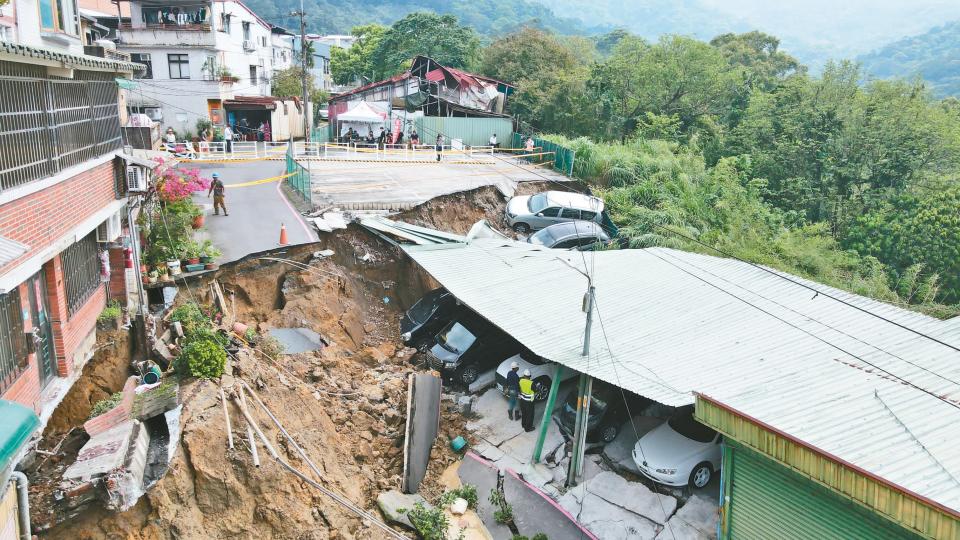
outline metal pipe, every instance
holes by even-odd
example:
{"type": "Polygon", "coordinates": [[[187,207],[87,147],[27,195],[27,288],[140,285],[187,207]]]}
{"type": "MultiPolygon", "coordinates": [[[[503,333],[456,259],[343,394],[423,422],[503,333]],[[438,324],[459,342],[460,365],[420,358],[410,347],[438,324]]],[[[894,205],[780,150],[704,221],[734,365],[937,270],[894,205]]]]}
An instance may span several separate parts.
{"type": "Polygon", "coordinates": [[[10,481],[16,482],[17,488],[18,510],[21,540],[31,540],[32,536],[30,520],[28,484],[28,478],[23,472],[17,471],[13,471],[10,475],[10,481]]]}
{"type": "Polygon", "coordinates": [[[533,451],[532,460],[535,463],[540,462],[544,443],[551,419],[552,419],[552,414],[559,388],[563,370],[563,364],[556,363],[554,373],[540,428],[537,440],[533,451]]]}

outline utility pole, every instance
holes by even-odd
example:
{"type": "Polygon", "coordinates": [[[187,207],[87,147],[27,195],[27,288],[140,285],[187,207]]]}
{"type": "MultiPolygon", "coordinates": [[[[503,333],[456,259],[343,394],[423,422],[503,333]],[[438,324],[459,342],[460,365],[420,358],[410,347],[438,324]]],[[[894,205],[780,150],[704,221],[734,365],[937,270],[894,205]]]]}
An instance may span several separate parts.
{"type": "MultiPolygon", "coordinates": [[[[572,453],[567,473],[566,486],[571,487],[576,485],[578,476],[582,475],[582,463],[584,454],[585,442],[587,432],[593,379],[587,373],[581,373],[578,384],[577,412],[575,421],[572,453]]],[[[582,310],[586,312],[586,322],[583,347],[581,356],[589,358],[592,323],[592,315],[595,293],[595,288],[589,275],[588,290],[584,297],[582,310]]]]}
{"type": "Polygon", "coordinates": [[[299,16],[300,24],[301,51],[301,73],[302,93],[303,113],[304,139],[305,143],[310,142],[311,125],[308,88],[307,59],[307,50],[305,34],[305,14],[303,4],[303,0],[300,1],[300,10],[292,13],[293,16],[299,16]]]}

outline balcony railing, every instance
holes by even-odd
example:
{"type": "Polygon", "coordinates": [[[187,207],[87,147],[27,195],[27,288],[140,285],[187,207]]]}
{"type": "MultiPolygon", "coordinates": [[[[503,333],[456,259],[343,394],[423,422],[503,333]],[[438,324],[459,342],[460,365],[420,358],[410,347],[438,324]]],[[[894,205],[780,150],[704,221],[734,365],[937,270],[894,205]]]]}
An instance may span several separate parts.
{"type": "Polygon", "coordinates": [[[208,23],[187,23],[183,24],[167,23],[147,23],[137,26],[135,26],[130,23],[122,23],[118,26],[121,31],[140,30],[153,30],[176,31],[196,31],[209,32],[212,26],[208,23]]]}
{"type": "Polygon", "coordinates": [[[84,54],[90,56],[94,56],[102,58],[127,62],[131,62],[131,58],[129,54],[120,52],[118,51],[100,46],[84,46],[84,54]]]}
{"type": "Polygon", "coordinates": [[[76,71],[73,79],[53,79],[48,77],[43,66],[0,61],[0,130],[0,192],[54,175],[62,170],[118,149],[122,146],[118,107],[118,86],[111,73],[76,71]]]}

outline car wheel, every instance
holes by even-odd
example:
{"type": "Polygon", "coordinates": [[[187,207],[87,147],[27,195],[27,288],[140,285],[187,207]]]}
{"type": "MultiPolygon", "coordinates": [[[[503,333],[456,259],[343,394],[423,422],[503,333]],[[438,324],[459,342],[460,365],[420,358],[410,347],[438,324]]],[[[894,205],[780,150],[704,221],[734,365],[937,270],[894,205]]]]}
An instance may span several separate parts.
{"type": "Polygon", "coordinates": [[[546,377],[538,377],[533,383],[534,401],[543,401],[548,397],[551,384],[550,378],[546,377]]]}
{"type": "Polygon", "coordinates": [[[418,344],[417,344],[416,348],[419,353],[425,353],[429,351],[432,346],[432,342],[429,340],[423,340],[418,344]]]}
{"type": "Polygon", "coordinates": [[[702,462],[695,466],[690,475],[688,485],[691,488],[702,488],[708,484],[712,476],[712,466],[707,462],[702,462]]]}
{"type": "Polygon", "coordinates": [[[600,430],[600,438],[604,443],[608,443],[613,441],[616,437],[619,431],[618,427],[615,425],[607,425],[600,430]]]}
{"type": "Polygon", "coordinates": [[[525,223],[516,223],[512,227],[514,231],[521,234],[525,234],[529,233],[531,229],[529,225],[525,223]]]}
{"type": "Polygon", "coordinates": [[[464,368],[460,376],[461,381],[465,384],[468,385],[474,382],[479,377],[479,373],[476,367],[471,365],[464,368]]]}

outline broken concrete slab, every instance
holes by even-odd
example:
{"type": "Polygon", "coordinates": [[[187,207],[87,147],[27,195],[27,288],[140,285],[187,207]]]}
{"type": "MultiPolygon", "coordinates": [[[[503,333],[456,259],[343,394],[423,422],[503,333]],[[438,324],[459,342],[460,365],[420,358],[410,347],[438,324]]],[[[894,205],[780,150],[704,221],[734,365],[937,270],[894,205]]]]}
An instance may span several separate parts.
{"type": "Polygon", "coordinates": [[[509,421],[507,414],[507,400],[497,389],[487,389],[476,401],[473,405],[473,410],[480,418],[469,421],[465,427],[491,444],[498,447],[506,441],[524,432],[520,421],[509,421]]]}
{"type": "Polygon", "coordinates": [[[461,462],[456,474],[462,484],[469,484],[475,487],[478,495],[477,512],[490,534],[494,540],[510,540],[513,536],[509,528],[505,525],[497,522],[494,516],[496,509],[489,500],[490,491],[498,489],[499,471],[495,465],[481,458],[472,451],[468,451],[461,462]]]}
{"type": "MultiPolygon", "coordinates": [[[[499,445],[500,449],[517,460],[523,463],[529,463],[539,434],[539,429],[529,432],[523,432],[499,445]]],[[[566,442],[556,422],[551,419],[547,431],[541,455],[542,459],[554,452],[557,448],[566,442]]]]}
{"type": "Polygon", "coordinates": [[[653,540],[660,530],[660,526],[647,519],[628,511],[621,507],[597,496],[587,492],[583,500],[581,510],[578,516],[579,522],[599,538],[606,540],[653,540]]]}
{"type": "Polygon", "coordinates": [[[321,349],[325,344],[321,336],[314,331],[308,328],[271,328],[267,333],[282,343],[287,354],[294,354],[321,349]]]}
{"type": "Polygon", "coordinates": [[[674,516],[655,538],[655,540],[712,540],[716,538],[716,534],[707,534],[676,516],[674,516]]]}
{"type": "Polygon", "coordinates": [[[674,523],[679,519],[710,537],[715,535],[716,528],[718,521],[718,504],[700,495],[692,495],[680,509],[676,512],[670,523],[674,523]]]}
{"type": "Polygon", "coordinates": [[[653,492],[644,485],[638,482],[630,482],[614,472],[605,471],[598,474],[586,484],[587,491],[644,518],[662,525],[673,515],[677,507],[677,500],[673,497],[653,492]]]}
{"type": "Polygon", "coordinates": [[[410,374],[410,383],[408,393],[408,406],[404,453],[404,465],[402,481],[402,491],[406,493],[416,493],[429,465],[430,453],[438,432],[440,413],[441,382],[439,377],[430,373],[410,374]]]}
{"type": "Polygon", "coordinates": [[[112,409],[98,416],[91,419],[84,423],[84,430],[92,437],[112,429],[129,421],[132,413],[135,396],[135,389],[137,385],[137,377],[131,375],[126,381],[122,390],[122,397],[119,403],[112,409]]]}
{"type": "Polygon", "coordinates": [[[411,529],[415,529],[410,522],[407,514],[418,502],[428,509],[433,508],[420,494],[405,494],[395,490],[381,492],[377,497],[377,504],[386,519],[389,521],[401,524],[411,529]]]}
{"type": "Polygon", "coordinates": [[[542,533],[552,540],[581,540],[587,538],[597,540],[596,536],[576,522],[576,518],[542,492],[523,480],[513,471],[506,471],[503,482],[503,491],[506,502],[512,506],[514,522],[520,534],[529,537],[542,533]]]}
{"type": "Polygon", "coordinates": [[[632,458],[632,453],[638,439],[657,426],[664,422],[663,418],[643,416],[635,416],[632,423],[628,420],[621,427],[616,438],[603,447],[603,455],[617,470],[626,471],[636,474],[641,474],[632,458]]]}
{"type": "Polygon", "coordinates": [[[63,476],[65,480],[80,480],[84,481],[103,476],[116,469],[122,467],[133,437],[137,422],[129,420],[93,437],[81,448],[76,460],[65,472],[63,476]]]}

